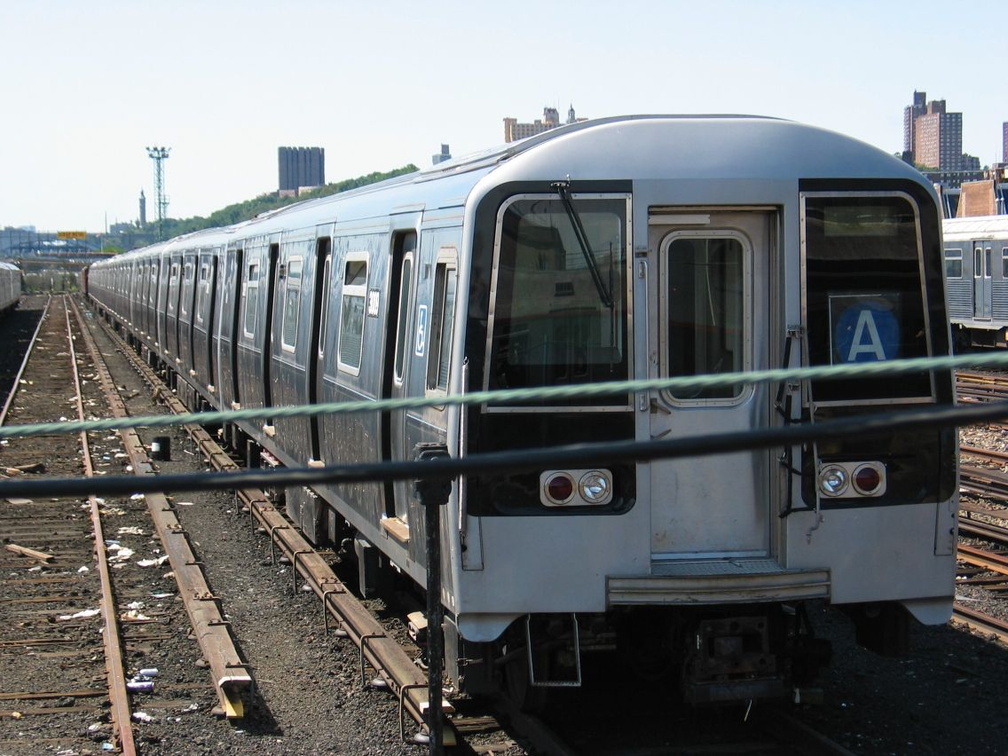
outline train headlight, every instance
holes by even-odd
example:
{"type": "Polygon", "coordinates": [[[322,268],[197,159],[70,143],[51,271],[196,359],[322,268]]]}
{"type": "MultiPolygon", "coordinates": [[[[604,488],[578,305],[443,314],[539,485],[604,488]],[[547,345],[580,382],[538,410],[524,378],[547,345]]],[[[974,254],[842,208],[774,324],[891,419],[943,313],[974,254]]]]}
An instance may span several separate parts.
{"type": "Polygon", "coordinates": [[[613,500],[613,475],[608,469],[569,469],[567,470],[548,470],[540,474],[540,501],[544,506],[554,507],[604,506],[613,500]]]}
{"type": "Polygon", "coordinates": [[[582,476],[578,486],[580,495],[588,504],[599,505],[607,503],[612,499],[612,484],[611,479],[607,473],[599,470],[592,470],[582,476]]]}
{"type": "Polygon", "coordinates": [[[819,488],[824,495],[830,497],[836,497],[842,495],[848,486],[849,480],[848,472],[842,467],[838,465],[827,465],[820,469],[818,478],[819,488]]]}
{"type": "Polygon", "coordinates": [[[823,464],[818,473],[818,486],[822,495],[829,498],[843,497],[848,498],[878,498],[886,495],[887,485],[886,465],[880,461],[845,461],[823,464]]]}

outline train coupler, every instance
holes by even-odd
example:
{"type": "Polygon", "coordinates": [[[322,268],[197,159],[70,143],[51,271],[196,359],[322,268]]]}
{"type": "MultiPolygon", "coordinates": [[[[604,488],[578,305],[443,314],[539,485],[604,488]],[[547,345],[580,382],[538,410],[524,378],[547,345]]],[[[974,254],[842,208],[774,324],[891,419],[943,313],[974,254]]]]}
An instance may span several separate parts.
{"type": "Polygon", "coordinates": [[[777,656],[771,651],[769,619],[764,616],[707,619],[698,623],[684,667],[683,686],[683,697],[690,704],[717,703],[753,699],[779,698],[787,696],[788,688],[779,672],[777,656]]]}

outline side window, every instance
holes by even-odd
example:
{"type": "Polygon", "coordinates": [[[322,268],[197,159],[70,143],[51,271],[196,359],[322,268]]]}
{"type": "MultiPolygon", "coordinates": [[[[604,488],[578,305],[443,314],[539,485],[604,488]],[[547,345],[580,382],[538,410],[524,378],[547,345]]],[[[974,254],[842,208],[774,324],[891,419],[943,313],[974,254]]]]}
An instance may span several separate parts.
{"type": "MultiPolygon", "coordinates": [[[[1002,266],[1002,279],[1008,280],[1008,246],[1001,248],[1002,266]]],[[[961,270],[960,273],[961,276],[961,270]]]]}
{"type": "Polygon", "coordinates": [[[944,253],[945,261],[945,269],[946,279],[961,279],[963,272],[963,254],[961,249],[946,249],[944,253]]]}
{"type": "Polygon", "coordinates": [[[286,351],[294,351],[297,341],[297,335],[299,320],[303,264],[303,258],[293,258],[288,261],[286,275],[286,280],[283,311],[282,338],[282,348],[286,351]]]}
{"type": "Polygon", "coordinates": [[[426,385],[428,390],[442,393],[447,392],[449,376],[455,308],[457,274],[455,258],[456,254],[454,248],[443,248],[439,253],[435,274],[433,303],[432,304],[429,350],[426,385]]]}
{"type": "Polygon", "coordinates": [[[367,253],[349,253],[345,261],[340,315],[338,368],[353,375],[359,374],[363,344],[365,317],[365,301],[367,293],[367,253]]]}
{"type": "Polygon", "coordinates": [[[244,336],[249,337],[254,335],[256,329],[258,312],[259,274],[259,266],[256,262],[248,265],[248,273],[245,290],[244,304],[245,308],[244,325],[244,336]]]}

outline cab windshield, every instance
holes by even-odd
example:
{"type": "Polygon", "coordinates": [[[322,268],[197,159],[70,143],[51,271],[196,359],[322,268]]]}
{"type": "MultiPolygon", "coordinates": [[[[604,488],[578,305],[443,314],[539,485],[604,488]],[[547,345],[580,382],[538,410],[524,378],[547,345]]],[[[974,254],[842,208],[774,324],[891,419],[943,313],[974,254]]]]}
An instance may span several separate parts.
{"type": "MultiPolygon", "coordinates": [[[[488,384],[490,390],[555,386],[627,379],[628,373],[627,334],[627,197],[574,195],[572,201],[574,220],[559,197],[517,197],[500,212],[497,228],[496,295],[494,300],[488,384]],[[580,220],[589,258],[578,239],[574,223],[580,220]]],[[[624,404],[618,397],[573,400],[562,404],[624,404]]]]}

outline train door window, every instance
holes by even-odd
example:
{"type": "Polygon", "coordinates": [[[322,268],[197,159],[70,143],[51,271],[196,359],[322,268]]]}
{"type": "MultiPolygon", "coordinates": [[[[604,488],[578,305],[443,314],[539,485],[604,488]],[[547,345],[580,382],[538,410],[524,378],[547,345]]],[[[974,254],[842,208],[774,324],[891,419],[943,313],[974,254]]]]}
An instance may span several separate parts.
{"type": "Polygon", "coordinates": [[[209,262],[203,262],[200,266],[199,282],[197,292],[196,318],[198,323],[204,324],[204,317],[209,289],[209,262]]]}
{"type": "Polygon", "coordinates": [[[963,272],[963,254],[961,249],[947,249],[944,251],[945,263],[945,273],[947,279],[961,279],[963,272]]]}
{"type": "Polygon", "coordinates": [[[246,283],[244,300],[245,312],[243,329],[245,337],[250,337],[254,336],[257,324],[258,308],[259,280],[259,263],[251,263],[248,267],[248,275],[246,283]]]}
{"type": "Polygon", "coordinates": [[[318,348],[318,356],[321,357],[325,354],[325,350],[330,306],[331,271],[331,256],[330,251],[331,243],[329,238],[325,238],[318,241],[316,259],[325,259],[322,277],[320,318],[318,348]]]}
{"type": "Polygon", "coordinates": [[[173,314],[175,310],[175,294],[177,291],[179,275],[179,266],[177,262],[172,262],[170,270],[168,286],[169,292],[167,307],[169,313],[173,314]]]}
{"type": "Polygon", "coordinates": [[[192,285],[194,274],[194,263],[190,260],[184,263],[183,270],[183,295],[180,299],[180,316],[188,316],[189,312],[188,304],[192,291],[192,285]]]}
{"type": "Polygon", "coordinates": [[[401,384],[404,377],[404,369],[406,345],[408,340],[407,328],[409,324],[410,301],[412,289],[412,278],[413,258],[412,253],[408,253],[404,256],[401,267],[400,284],[398,307],[398,318],[396,338],[396,347],[394,368],[395,384],[401,384]]]}
{"type": "Polygon", "coordinates": [[[303,258],[291,258],[287,265],[283,312],[282,337],[281,344],[284,351],[294,351],[296,346],[299,320],[303,265],[303,258]]]}
{"type": "MultiPolygon", "coordinates": [[[[666,372],[669,377],[682,377],[740,372],[747,369],[749,363],[746,346],[748,324],[750,247],[745,237],[731,232],[716,233],[687,231],[672,235],[667,241],[662,259],[665,291],[662,322],[664,333],[666,372]]],[[[713,388],[669,391],[671,398],[678,401],[695,400],[733,402],[741,399],[748,391],[743,384],[713,388]]]]}
{"type": "Polygon", "coordinates": [[[986,249],[979,245],[974,248],[974,279],[991,278],[991,248],[987,247],[986,249]]]}
{"type": "Polygon", "coordinates": [[[367,254],[363,252],[348,254],[345,263],[340,318],[338,369],[354,375],[359,375],[362,354],[365,319],[365,301],[367,294],[367,254]]]}
{"type": "Polygon", "coordinates": [[[1008,247],[1002,247],[1001,252],[1001,259],[1002,263],[1001,267],[1002,275],[1002,279],[1008,280],[1008,247]]]}
{"type": "Polygon", "coordinates": [[[448,386],[455,308],[457,276],[456,250],[452,248],[442,248],[439,252],[435,275],[430,331],[430,348],[427,369],[427,390],[439,393],[446,393],[448,386]]]}

